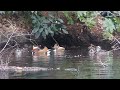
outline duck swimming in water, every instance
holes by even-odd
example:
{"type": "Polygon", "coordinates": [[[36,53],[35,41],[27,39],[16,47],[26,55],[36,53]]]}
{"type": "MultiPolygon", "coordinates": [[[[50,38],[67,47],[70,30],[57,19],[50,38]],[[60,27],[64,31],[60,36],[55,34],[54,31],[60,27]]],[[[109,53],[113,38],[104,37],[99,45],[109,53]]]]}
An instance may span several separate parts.
{"type": "Polygon", "coordinates": [[[53,48],[55,50],[53,50],[55,55],[59,56],[63,56],[64,54],[65,48],[63,47],[61,47],[57,44],[55,44],[53,48]]]}
{"type": "Polygon", "coordinates": [[[100,46],[97,46],[96,49],[96,54],[101,55],[109,55],[109,51],[103,50],[102,50],[100,46]]]}
{"type": "Polygon", "coordinates": [[[101,54],[101,53],[105,54],[106,52],[106,50],[102,50],[101,47],[102,46],[95,46],[91,44],[91,46],[87,48],[89,48],[89,53],[92,54],[101,54]]]}
{"type": "Polygon", "coordinates": [[[53,48],[54,48],[55,51],[64,51],[66,49],[63,47],[61,47],[57,44],[55,44],[53,48]]]}
{"type": "Polygon", "coordinates": [[[89,51],[90,54],[94,54],[96,51],[96,49],[94,45],[92,43],[91,46],[88,47],[89,51]]]}
{"type": "Polygon", "coordinates": [[[49,56],[50,55],[50,51],[46,46],[42,49],[41,49],[37,46],[33,46],[33,50],[31,51],[33,51],[33,55],[37,55],[37,56],[41,55],[45,55],[49,56]]]}
{"type": "Polygon", "coordinates": [[[22,49],[18,48],[15,50],[15,56],[17,57],[21,57],[22,55],[22,49]]]}

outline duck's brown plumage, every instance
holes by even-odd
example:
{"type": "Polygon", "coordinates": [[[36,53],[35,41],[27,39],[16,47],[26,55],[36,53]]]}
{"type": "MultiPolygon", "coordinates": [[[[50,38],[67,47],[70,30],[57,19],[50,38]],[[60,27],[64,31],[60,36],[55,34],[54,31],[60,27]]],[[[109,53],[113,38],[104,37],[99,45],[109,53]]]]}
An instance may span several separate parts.
{"type": "Polygon", "coordinates": [[[58,46],[60,45],[55,44],[53,48],[56,50],[65,50],[65,48],[63,47],[58,46]]]}
{"type": "Polygon", "coordinates": [[[33,46],[33,50],[32,50],[34,53],[34,55],[42,55],[47,53],[48,51],[48,49],[49,48],[45,47],[42,49],[40,49],[40,48],[36,46],[37,47],[33,46]]]}

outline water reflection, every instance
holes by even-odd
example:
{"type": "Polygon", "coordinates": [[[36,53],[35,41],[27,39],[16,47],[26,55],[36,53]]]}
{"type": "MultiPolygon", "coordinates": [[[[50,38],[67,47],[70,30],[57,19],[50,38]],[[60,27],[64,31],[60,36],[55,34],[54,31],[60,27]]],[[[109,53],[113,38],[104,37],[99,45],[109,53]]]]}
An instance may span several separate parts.
{"type": "Polygon", "coordinates": [[[113,63],[113,53],[109,51],[105,52],[99,53],[92,57],[93,58],[95,59],[91,59],[93,62],[93,66],[90,68],[92,69],[91,72],[92,76],[91,74],[91,78],[96,79],[110,79],[113,75],[112,69],[113,65],[112,67],[113,63]]]}
{"type": "Polygon", "coordinates": [[[7,71],[0,71],[0,79],[9,79],[9,72],[7,71]]]}
{"type": "MultiPolygon", "coordinates": [[[[48,71],[30,72],[14,72],[10,73],[5,71],[0,71],[0,78],[3,79],[11,78],[13,79],[18,78],[43,79],[57,79],[55,78],[62,79],[105,79],[120,78],[120,74],[119,69],[120,63],[119,59],[120,57],[119,55],[116,56],[115,52],[106,52],[103,54],[96,54],[92,55],[88,54],[88,53],[87,49],[81,49],[83,50],[78,49],[70,50],[65,50],[64,52],[60,52],[56,53],[52,50],[51,49],[50,56],[33,56],[31,50],[27,49],[23,48],[25,49],[18,49],[22,52],[16,52],[16,48],[13,52],[11,56],[9,65],[12,66],[24,66],[35,67],[35,66],[39,67],[52,68],[57,70],[48,71]]],[[[8,55],[9,57],[8,51],[7,54],[3,55],[2,58],[3,59],[7,60],[6,56],[4,55],[8,55]]],[[[116,53],[118,54],[118,52],[116,53]]]]}

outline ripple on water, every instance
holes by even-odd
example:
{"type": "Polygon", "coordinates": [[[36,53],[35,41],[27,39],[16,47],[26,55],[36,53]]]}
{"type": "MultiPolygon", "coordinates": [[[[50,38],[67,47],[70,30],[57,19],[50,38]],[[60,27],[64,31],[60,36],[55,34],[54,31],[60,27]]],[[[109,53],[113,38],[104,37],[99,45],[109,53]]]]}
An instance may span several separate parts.
{"type": "MultiPolygon", "coordinates": [[[[120,58],[118,51],[116,54],[114,51],[113,55],[100,55],[98,56],[96,55],[92,57],[87,54],[87,50],[85,53],[85,51],[83,52],[79,50],[66,50],[64,54],[63,53],[58,55],[52,54],[48,57],[33,57],[31,53],[32,52],[25,52],[24,50],[24,54],[21,54],[24,56],[18,57],[17,57],[14,55],[11,56],[11,61],[9,65],[13,66],[17,65],[15,66],[32,67],[38,67],[51,68],[55,69],[57,68],[59,69],[60,67],[60,70],[51,71],[47,71],[31,72],[25,72],[26,74],[23,74],[24,73],[23,71],[21,75],[20,73],[18,73],[15,75],[12,73],[4,73],[4,75],[0,74],[1,78],[37,78],[35,79],[44,78],[79,78],[77,79],[85,78],[89,79],[94,78],[102,79],[107,78],[120,78],[119,65],[120,67],[120,62],[119,58],[120,58]],[[105,64],[105,68],[104,66],[105,64]],[[3,77],[4,76],[6,77],[3,77]]],[[[26,69],[25,67],[24,69],[26,69]]],[[[4,57],[5,59],[5,56],[4,57]]]]}

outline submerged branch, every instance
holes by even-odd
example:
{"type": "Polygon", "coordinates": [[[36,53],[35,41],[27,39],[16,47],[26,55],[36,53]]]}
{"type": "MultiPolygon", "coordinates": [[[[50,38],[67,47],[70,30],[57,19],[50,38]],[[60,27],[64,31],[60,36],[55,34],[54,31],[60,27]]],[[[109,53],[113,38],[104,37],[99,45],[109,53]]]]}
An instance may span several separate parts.
{"type": "MultiPolygon", "coordinates": [[[[32,72],[39,71],[43,71],[56,70],[60,70],[60,68],[55,68],[57,69],[52,68],[38,67],[23,67],[9,66],[0,66],[0,70],[7,71],[19,71],[17,72],[22,71],[20,72],[25,71],[34,71],[32,72]]],[[[63,70],[67,71],[77,71],[77,69],[73,68],[68,68],[63,70]]]]}

